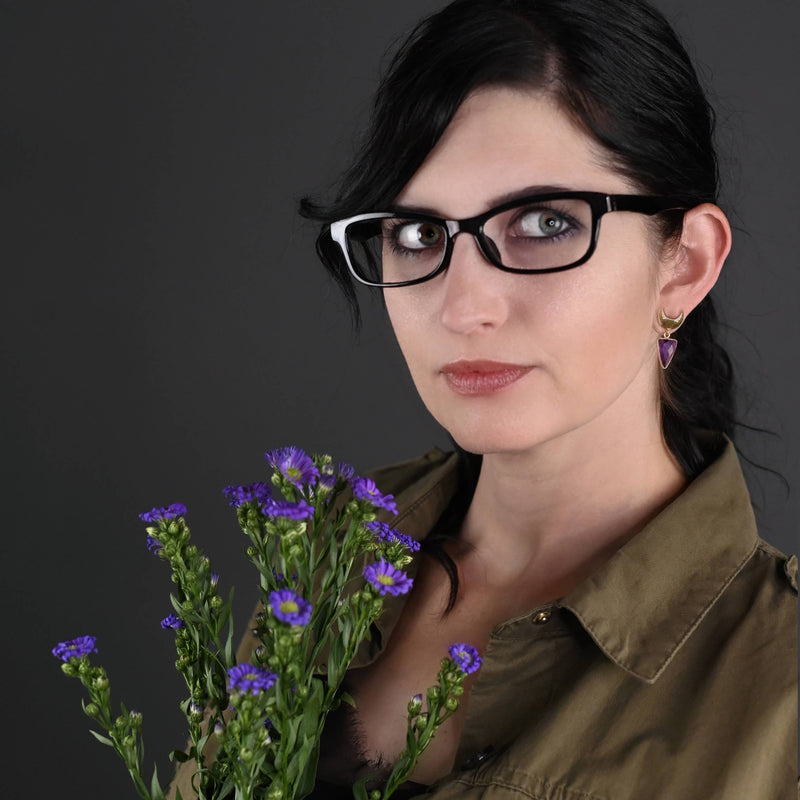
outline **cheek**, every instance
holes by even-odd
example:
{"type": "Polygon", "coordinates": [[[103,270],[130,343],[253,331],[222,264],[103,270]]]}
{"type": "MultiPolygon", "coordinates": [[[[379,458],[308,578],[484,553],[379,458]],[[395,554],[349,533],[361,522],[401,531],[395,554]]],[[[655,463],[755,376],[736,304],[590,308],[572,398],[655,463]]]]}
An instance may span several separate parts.
{"type": "Polygon", "coordinates": [[[522,291],[517,299],[517,318],[525,317],[524,327],[532,333],[536,345],[542,348],[542,356],[550,362],[556,382],[593,381],[601,392],[604,384],[614,384],[614,373],[624,382],[645,363],[655,346],[654,322],[658,295],[652,254],[641,247],[622,258],[597,258],[571,272],[538,277],[535,291],[522,291]]]}
{"type": "Polygon", "coordinates": [[[396,291],[389,290],[384,292],[384,300],[389,320],[402,353],[413,375],[420,356],[427,350],[431,340],[432,333],[425,323],[427,303],[425,297],[421,296],[409,287],[396,291]]]}

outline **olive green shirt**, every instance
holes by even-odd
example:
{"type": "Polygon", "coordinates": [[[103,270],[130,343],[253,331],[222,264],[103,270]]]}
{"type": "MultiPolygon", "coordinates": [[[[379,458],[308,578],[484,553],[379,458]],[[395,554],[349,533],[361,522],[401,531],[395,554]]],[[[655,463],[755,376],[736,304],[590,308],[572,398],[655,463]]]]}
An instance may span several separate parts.
{"type": "MultiPolygon", "coordinates": [[[[500,624],[491,634],[477,682],[471,693],[454,772],[434,786],[425,798],[478,800],[787,800],[797,793],[797,562],[759,539],[749,497],[733,445],[728,443],[720,455],[667,507],[589,578],[561,600],[500,624]]],[[[424,538],[456,487],[455,457],[433,450],[421,460],[378,471],[373,478],[382,491],[396,491],[399,511],[393,526],[417,538],[424,538]]],[[[398,614],[392,608],[379,620],[384,643],[398,614]]]]}
{"type": "MultiPolygon", "coordinates": [[[[454,772],[431,787],[425,798],[478,800],[789,800],[797,791],[797,562],[759,539],[749,497],[733,446],[729,442],[719,456],[669,505],[588,579],[562,599],[500,624],[492,633],[468,705],[454,772]]],[[[457,488],[457,457],[434,449],[420,459],[379,470],[372,475],[381,491],[395,493],[399,513],[391,523],[402,532],[424,540],[457,488]]],[[[404,597],[390,599],[360,663],[377,658],[401,612],[404,597]]],[[[253,643],[244,640],[239,655],[246,660],[253,643]]]]}

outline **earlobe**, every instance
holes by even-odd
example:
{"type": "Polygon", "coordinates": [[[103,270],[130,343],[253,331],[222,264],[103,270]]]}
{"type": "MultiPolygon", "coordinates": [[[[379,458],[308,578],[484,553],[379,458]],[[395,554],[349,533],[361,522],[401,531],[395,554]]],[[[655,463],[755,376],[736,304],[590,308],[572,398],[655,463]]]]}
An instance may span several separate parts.
{"type": "Polygon", "coordinates": [[[726,216],[717,205],[705,203],[688,210],[684,216],[683,229],[679,245],[663,264],[660,297],[661,306],[668,313],[682,311],[687,314],[698,305],[716,283],[731,246],[731,228],[726,216]]]}

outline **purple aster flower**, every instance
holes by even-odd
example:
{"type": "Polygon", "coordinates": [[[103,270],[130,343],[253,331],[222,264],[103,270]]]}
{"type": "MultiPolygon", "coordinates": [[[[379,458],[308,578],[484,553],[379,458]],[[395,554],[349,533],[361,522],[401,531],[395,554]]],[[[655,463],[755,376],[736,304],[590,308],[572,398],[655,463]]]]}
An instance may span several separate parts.
{"type": "Polygon", "coordinates": [[[412,552],[418,551],[421,547],[420,542],[407,535],[403,534],[392,528],[385,522],[375,520],[365,523],[365,527],[375,534],[376,538],[380,541],[389,542],[398,542],[408,549],[412,552]]]}
{"type": "Polygon", "coordinates": [[[174,614],[171,613],[161,621],[161,628],[165,630],[168,629],[174,629],[176,630],[184,627],[184,622],[178,617],[174,614]]]}
{"type": "Polygon", "coordinates": [[[140,514],[139,517],[143,522],[155,523],[172,519],[179,516],[185,516],[187,512],[186,505],[179,503],[175,503],[165,507],[154,508],[147,512],[140,514]]]}
{"type": "Polygon", "coordinates": [[[288,588],[277,591],[270,592],[270,605],[276,617],[280,620],[292,625],[305,626],[310,620],[312,609],[312,605],[288,588]]]}
{"type": "Polygon", "coordinates": [[[66,662],[73,657],[78,658],[93,652],[97,652],[96,643],[96,637],[92,636],[82,636],[74,639],[63,642],[59,642],[56,647],[52,649],[52,654],[63,661],[66,662]]]}
{"type": "Polygon", "coordinates": [[[262,482],[256,482],[249,485],[234,485],[228,486],[223,489],[223,493],[231,506],[239,507],[248,502],[264,503],[271,497],[271,490],[269,484],[262,482]]]}
{"type": "Polygon", "coordinates": [[[280,471],[288,481],[295,485],[298,489],[302,489],[303,484],[307,484],[319,477],[319,471],[311,459],[302,449],[294,447],[287,447],[266,452],[265,457],[270,466],[280,471]]]}
{"type": "Polygon", "coordinates": [[[227,671],[228,677],[228,690],[239,692],[249,692],[255,695],[272,687],[277,679],[276,674],[262,668],[249,664],[241,664],[231,668],[227,671]]]}
{"type": "Polygon", "coordinates": [[[411,589],[413,582],[405,573],[393,566],[390,562],[381,559],[376,562],[365,567],[362,574],[372,586],[376,588],[381,595],[390,594],[394,596],[407,593],[411,589]]]}
{"type": "Polygon", "coordinates": [[[449,647],[449,654],[452,659],[461,672],[468,675],[477,671],[482,666],[482,659],[476,648],[471,645],[464,643],[455,643],[449,647]]]}
{"type": "Polygon", "coordinates": [[[337,471],[338,477],[343,479],[351,483],[356,477],[354,468],[350,465],[344,462],[340,462],[337,467],[337,471]]]}
{"type": "Polygon", "coordinates": [[[358,499],[367,501],[375,506],[383,508],[391,513],[396,514],[397,510],[392,494],[383,495],[372,480],[367,478],[358,478],[352,483],[354,496],[358,499]]]}
{"type": "Polygon", "coordinates": [[[318,489],[325,491],[332,491],[335,487],[337,480],[337,475],[332,471],[324,471],[320,476],[318,483],[318,489]]]}
{"type": "Polygon", "coordinates": [[[315,509],[303,500],[296,503],[285,501],[277,501],[270,499],[263,504],[262,510],[266,515],[274,517],[282,517],[291,520],[302,520],[312,517],[315,509]]]}
{"type": "Polygon", "coordinates": [[[148,551],[156,555],[160,553],[163,548],[163,544],[155,538],[148,534],[147,537],[147,545],[148,551]]]}

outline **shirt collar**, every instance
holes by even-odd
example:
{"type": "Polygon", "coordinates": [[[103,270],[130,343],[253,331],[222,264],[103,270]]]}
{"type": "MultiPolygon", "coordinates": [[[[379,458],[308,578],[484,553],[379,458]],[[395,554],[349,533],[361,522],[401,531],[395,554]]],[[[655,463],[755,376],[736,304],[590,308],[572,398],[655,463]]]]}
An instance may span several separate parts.
{"type": "MultiPolygon", "coordinates": [[[[758,536],[749,496],[733,444],[716,436],[706,439],[708,451],[723,451],[678,496],[592,575],[554,605],[570,610],[609,659],[634,676],[650,684],[656,680],[756,549],[758,536]]],[[[458,487],[457,456],[434,449],[419,461],[398,465],[375,474],[376,484],[390,486],[398,474],[408,479],[410,469],[418,478],[396,495],[399,513],[391,524],[412,537],[424,540],[458,487]]],[[[385,635],[392,630],[405,602],[388,603],[377,627],[385,635]]],[[[416,559],[408,569],[412,577],[416,570],[416,559]]]]}
{"type": "Polygon", "coordinates": [[[651,683],[657,679],[756,549],[758,540],[756,525],[747,489],[733,444],[727,441],[721,454],[671,503],[607,561],[595,574],[583,582],[557,604],[573,613],[609,659],[639,679],[651,683]]]}

